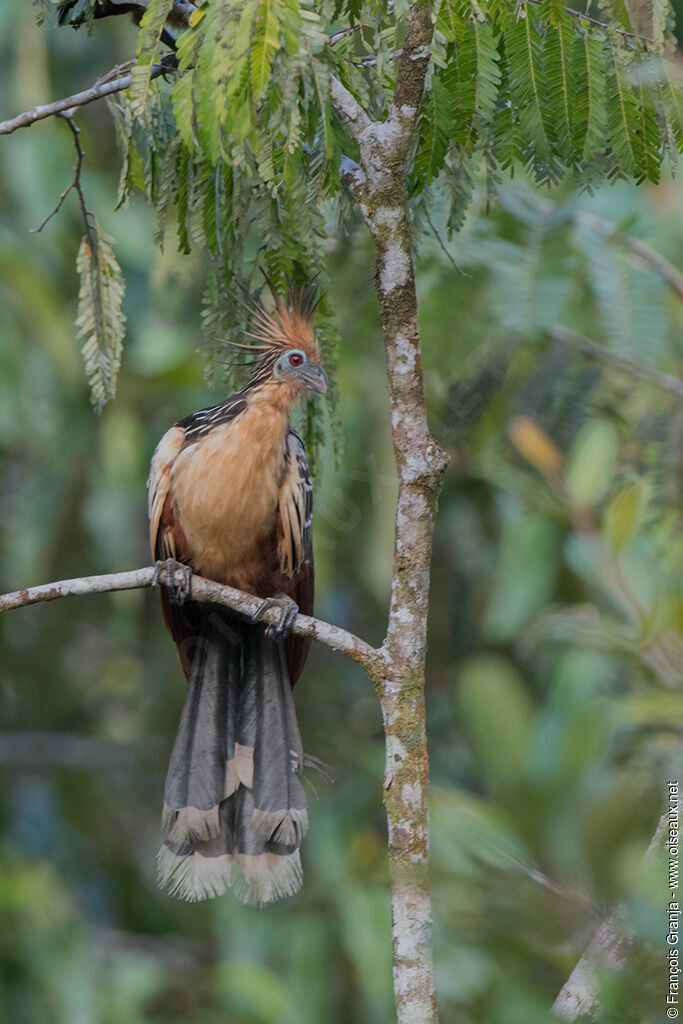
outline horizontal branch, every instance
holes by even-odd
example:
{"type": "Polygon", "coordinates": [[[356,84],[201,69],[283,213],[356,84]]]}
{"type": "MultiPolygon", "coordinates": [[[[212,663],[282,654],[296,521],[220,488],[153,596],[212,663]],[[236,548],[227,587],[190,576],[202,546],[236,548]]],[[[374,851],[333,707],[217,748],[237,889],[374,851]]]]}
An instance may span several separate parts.
{"type": "MultiPolygon", "coordinates": [[[[586,13],[567,6],[567,12],[578,19],[586,21],[594,25],[628,38],[634,38],[654,45],[658,45],[658,41],[653,38],[638,33],[614,26],[590,16],[586,13]]],[[[538,0],[533,1],[538,3],[538,0]]]]}
{"type": "MultiPolygon", "coordinates": [[[[20,128],[30,126],[38,121],[49,117],[58,115],[75,108],[84,106],[113,94],[124,91],[130,87],[132,79],[131,73],[109,80],[105,76],[88,89],[65,98],[35,107],[10,119],[0,122],[0,135],[10,134],[20,128]]],[[[156,64],[152,70],[151,77],[156,78],[174,69],[166,64],[156,64]]]]}
{"type": "Polygon", "coordinates": [[[660,275],[671,289],[679,298],[683,300],[683,274],[669,261],[646,243],[634,237],[622,233],[609,221],[589,211],[579,211],[574,215],[576,220],[629,250],[638,257],[640,261],[660,275]]]}
{"type": "MultiPolygon", "coordinates": [[[[125,572],[64,580],[0,595],[0,612],[72,596],[79,596],[154,587],[156,583],[157,572],[154,566],[125,572]]],[[[379,651],[361,639],[339,627],[311,617],[299,614],[294,621],[290,631],[297,636],[314,639],[363,666],[368,671],[376,665],[381,656],[379,651]]],[[[252,617],[262,605],[262,599],[193,574],[191,578],[191,599],[198,602],[218,604],[247,617],[252,617]]],[[[276,626],[280,619],[279,609],[268,609],[261,617],[262,622],[276,626]]],[[[180,566],[174,574],[174,582],[181,586],[185,581],[185,574],[180,566]]]]}
{"type": "Polygon", "coordinates": [[[579,349],[587,355],[650,383],[677,396],[678,400],[683,400],[683,380],[673,375],[649,369],[609,350],[580,333],[567,329],[560,325],[554,325],[549,332],[550,336],[555,340],[579,349]]]}

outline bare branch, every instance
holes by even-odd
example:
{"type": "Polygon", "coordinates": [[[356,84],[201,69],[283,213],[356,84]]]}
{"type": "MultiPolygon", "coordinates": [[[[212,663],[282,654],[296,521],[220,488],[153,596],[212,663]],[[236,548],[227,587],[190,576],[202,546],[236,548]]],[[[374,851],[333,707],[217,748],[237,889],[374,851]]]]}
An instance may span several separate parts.
{"type": "Polygon", "coordinates": [[[555,325],[549,332],[551,337],[560,342],[577,348],[589,356],[648,382],[675,395],[679,400],[683,400],[683,381],[675,376],[646,368],[614,353],[585,336],[577,332],[569,330],[560,325],[555,325]]]}
{"type": "Polygon", "coordinates": [[[68,112],[56,115],[66,121],[72,133],[77,156],[76,161],[73,180],[61,194],[57,203],[53,210],[48,214],[37,228],[30,229],[30,233],[39,233],[50,220],[61,208],[68,194],[74,189],[77,193],[83,219],[85,233],[88,237],[92,249],[96,248],[96,240],[93,235],[91,221],[92,213],[88,210],[81,182],[81,174],[83,161],[85,155],[80,140],[80,130],[68,112]]]}
{"type": "Polygon", "coordinates": [[[353,95],[339,80],[335,75],[330,75],[330,97],[333,107],[353,138],[358,139],[363,130],[367,128],[372,122],[353,95]]]}
{"type": "MultiPolygon", "coordinates": [[[[158,576],[156,566],[124,572],[65,580],[24,589],[0,596],[0,613],[17,608],[70,596],[79,596],[154,587],[158,576]]],[[[298,615],[291,630],[295,635],[315,639],[363,666],[373,672],[380,656],[379,652],[364,641],[339,627],[308,616],[298,615]]],[[[193,574],[191,581],[192,600],[220,605],[250,618],[256,613],[262,602],[260,598],[193,574]]],[[[279,620],[278,611],[270,609],[263,614],[262,621],[275,626],[279,620]]],[[[185,582],[183,568],[176,564],[175,577],[179,583],[185,582]]]]}
{"type": "Polygon", "coordinates": [[[648,267],[661,275],[672,290],[679,298],[683,299],[683,274],[664,257],[644,242],[636,238],[622,233],[609,221],[602,218],[591,212],[585,211],[578,211],[575,215],[575,220],[601,234],[632,252],[648,267]]]}
{"type": "MultiPolygon", "coordinates": [[[[40,120],[53,116],[60,115],[75,108],[84,106],[107,96],[126,90],[131,85],[132,77],[130,73],[111,79],[106,75],[88,89],[60,100],[37,106],[28,111],[7,120],[0,122],[0,135],[10,134],[20,128],[28,127],[40,120]]],[[[151,75],[153,79],[174,70],[173,66],[167,62],[154,65],[151,75]]]]}
{"type": "MultiPolygon", "coordinates": [[[[599,970],[621,971],[626,965],[630,949],[633,944],[633,936],[629,929],[624,906],[620,904],[602,923],[560,992],[553,1006],[554,1013],[563,1020],[571,1022],[584,1018],[594,1019],[600,1011],[599,970]]],[[[670,805],[670,810],[662,815],[646,852],[646,858],[665,846],[668,835],[670,816],[674,814],[678,822],[683,808],[683,802],[679,799],[670,805]]]]}
{"type": "Polygon", "coordinates": [[[353,26],[349,26],[335,31],[331,33],[328,41],[328,45],[333,48],[341,39],[353,34],[360,29],[361,26],[357,24],[353,26]]]}
{"type": "Polygon", "coordinates": [[[441,249],[455,270],[462,276],[469,278],[471,277],[457,262],[446,246],[438,230],[432,220],[425,205],[424,212],[425,210],[426,219],[441,249]]]}
{"type": "MultiPolygon", "coordinates": [[[[577,18],[602,28],[610,32],[614,32],[625,37],[637,39],[658,46],[658,41],[650,37],[634,32],[610,25],[571,7],[566,8],[568,13],[577,18]]],[[[530,2],[538,3],[541,0],[530,0],[530,2]]]]}
{"type": "Polygon", "coordinates": [[[344,185],[350,189],[357,199],[360,199],[364,188],[366,184],[366,175],[362,168],[353,160],[345,156],[341,158],[340,172],[341,180],[344,185]]]}

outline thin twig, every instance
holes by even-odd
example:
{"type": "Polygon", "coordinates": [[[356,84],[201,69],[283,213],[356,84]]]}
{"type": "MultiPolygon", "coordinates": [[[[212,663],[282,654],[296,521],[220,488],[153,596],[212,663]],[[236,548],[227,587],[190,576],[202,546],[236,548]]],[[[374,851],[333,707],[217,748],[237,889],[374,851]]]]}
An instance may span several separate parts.
{"type": "MultiPolygon", "coordinates": [[[[362,68],[371,67],[377,64],[377,54],[368,54],[360,57],[349,57],[345,55],[339,55],[348,63],[350,63],[357,67],[362,68]]],[[[403,49],[398,49],[388,54],[388,59],[393,60],[399,59],[403,53],[403,49]]]]}
{"type": "MultiPolygon", "coordinates": [[[[67,597],[149,588],[157,585],[158,575],[156,566],[118,573],[69,579],[24,589],[0,596],[0,612],[67,597]]],[[[363,666],[371,673],[382,654],[364,641],[339,627],[305,615],[298,615],[290,631],[297,636],[315,639],[363,666]]],[[[193,574],[191,578],[191,597],[195,602],[219,604],[251,619],[262,605],[262,599],[193,574]]],[[[275,608],[263,612],[261,621],[273,625],[278,625],[280,614],[275,608]]],[[[176,564],[173,574],[173,582],[181,586],[185,583],[185,568],[176,564]]]]}
{"type": "MultiPolygon", "coordinates": [[[[62,99],[38,106],[7,120],[0,122],[0,135],[10,134],[22,127],[28,127],[40,120],[53,116],[59,115],[74,108],[81,107],[110,95],[124,91],[131,85],[132,75],[128,74],[106,82],[106,76],[100,79],[90,88],[62,99]]],[[[150,77],[154,79],[175,69],[168,62],[154,65],[150,77]]]]}
{"type": "MultiPolygon", "coordinates": [[[[616,33],[629,38],[634,38],[655,45],[660,45],[657,40],[638,33],[612,26],[595,18],[573,8],[567,7],[567,12],[575,17],[589,22],[608,31],[616,33]]],[[[529,0],[529,2],[537,3],[541,0],[529,0]]]]}
{"type": "Polygon", "coordinates": [[[57,116],[66,121],[72,133],[77,156],[76,161],[73,180],[61,194],[55,207],[43,220],[37,228],[29,229],[30,233],[40,233],[46,225],[60,210],[66,198],[73,189],[77,192],[86,232],[92,249],[95,245],[90,220],[92,214],[87,208],[81,182],[81,172],[85,154],[80,141],[80,130],[68,112],[60,112],[57,116]]]}
{"type": "Polygon", "coordinates": [[[550,336],[561,343],[570,345],[581,350],[588,355],[657,386],[675,395],[679,400],[683,400],[683,381],[675,376],[646,368],[612,352],[580,333],[567,329],[560,325],[554,325],[549,332],[550,336]]]}
{"type": "Polygon", "coordinates": [[[443,252],[455,270],[463,277],[471,278],[471,275],[463,270],[454,258],[447,248],[438,230],[434,224],[425,206],[426,219],[443,252]]]}
{"type": "Polygon", "coordinates": [[[130,59],[117,65],[116,65],[99,78],[98,78],[94,84],[97,85],[108,82],[132,70],[136,63],[135,59],[130,59]]]}
{"type": "Polygon", "coordinates": [[[80,141],[80,131],[72,117],[65,114],[62,115],[67,122],[73,134],[74,141],[78,156],[78,172],[75,181],[75,187],[78,197],[86,234],[90,243],[91,249],[95,250],[97,246],[97,241],[92,231],[91,218],[94,215],[88,210],[80,180],[80,169],[84,157],[84,153],[80,141]]]}
{"type": "Polygon", "coordinates": [[[341,39],[358,31],[362,27],[359,25],[355,25],[353,26],[348,26],[342,29],[336,31],[331,34],[328,40],[328,45],[333,48],[341,39]]]}
{"type": "Polygon", "coordinates": [[[645,264],[662,276],[671,289],[679,298],[683,299],[683,274],[673,264],[651,247],[641,240],[622,233],[609,221],[589,211],[577,211],[574,218],[577,222],[582,223],[632,252],[645,264]]]}

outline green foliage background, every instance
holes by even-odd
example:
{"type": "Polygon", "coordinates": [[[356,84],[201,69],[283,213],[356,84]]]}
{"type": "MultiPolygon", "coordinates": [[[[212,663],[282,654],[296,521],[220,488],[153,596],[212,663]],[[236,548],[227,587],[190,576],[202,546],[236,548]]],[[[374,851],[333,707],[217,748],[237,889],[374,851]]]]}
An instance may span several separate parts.
{"type": "MultiPolygon", "coordinates": [[[[681,770],[681,663],[680,400],[636,372],[675,373],[681,366],[681,305],[657,273],[599,227],[604,220],[680,261],[681,189],[666,173],[657,187],[618,183],[591,198],[563,183],[550,192],[533,192],[519,173],[491,206],[492,172],[472,167],[472,203],[456,207],[461,234],[447,238],[455,210],[449,180],[438,182],[428,217],[468,278],[456,272],[415,198],[425,375],[433,432],[454,457],[442,497],[436,539],[428,676],[429,733],[433,772],[433,861],[437,982],[444,1024],[532,1024],[549,1021],[549,1006],[607,907],[623,898],[638,941],[635,969],[619,980],[605,978],[605,1023],[653,1022],[663,1019],[666,865],[642,856],[664,806],[665,780],[681,770]],[[578,331],[636,365],[635,371],[592,359],[554,337],[557,324],[578,331]]],[[[293,901],[259,912],[229,898],[191,907],[159,894],[153,879],[163,778],[183,696],[183,681],[153,593],[131,592],[19,610],[0,619],[0,1019],[17,1024],[219,1024],[307,1024],[392,1021],[389,918],[381,792],[383,749],[378,708],[369,683],[352,665],[316,647],[296,694],[305,747],[333,767],[334,785],[315,777],[303,892],[293,901]]],[[[85,195],[114,246],[126,283],[126,339],[117,399],[94,415],[74,325],[79,285],[74,267],[83,227],[74,198],[38,237],[30,235],[68,182],[74,153],[67,125],[48,121],[4,139],[0,147],[0,455],[0,589],[147,564],[144,482],[151,451],[168,424],[222,395],[223,351],[208,363],[199,323],[216,262],[183,240],[182,212],[169,211],[171,234],[162,253],[154,245],[155,219],[140,196],[115,213],[120,163],[111,116],[103,103],[82,112],[85,195]]],[[[336,457],[329,437],[321,451],[316,498],[317,613],[377,642],[382,639],[391,569],[395,490],[371,249],[357,215],[345,209],[343,228],[326,212],[311,259],[326,261],[328,327],[339,332],[338,407],[343,452],[336,457]]],[[[135,50],[137,34],[122,18],[96,26],[92,35],[36,28],[31,7],[0,1],[0,92],[3,116],[82,87],[135,50]]],[[[291,209],[279,230],[297,262],[307,237],[291,209]]],[[[432,180],[438,168],[425,159],[429,119],[423,119],[414,180],[432,180]]],[[[315,172],[336,189],[335,167],[315,172]]],[[[466,30],[486,33],[486,18],[466,30]]]]}

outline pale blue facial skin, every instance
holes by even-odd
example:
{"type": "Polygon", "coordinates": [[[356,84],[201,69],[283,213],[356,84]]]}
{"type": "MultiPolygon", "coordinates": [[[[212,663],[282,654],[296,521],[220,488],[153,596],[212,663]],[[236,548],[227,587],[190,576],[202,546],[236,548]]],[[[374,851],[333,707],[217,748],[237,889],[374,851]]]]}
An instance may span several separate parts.
{"type": "Polygon", "coordinates": [[[292,378],[312,391],[325,395],[327,391],[328,384],[326,376],[321,364],[309,361],[304,351],[300,349],[290,349],[280,355],[273,368],[273,375],[277,378],[288,377],[292,378]]]}

